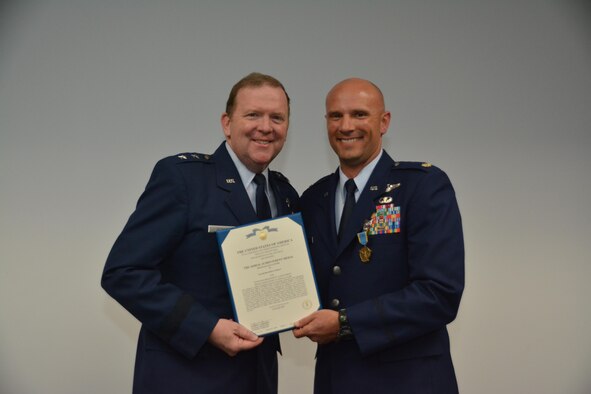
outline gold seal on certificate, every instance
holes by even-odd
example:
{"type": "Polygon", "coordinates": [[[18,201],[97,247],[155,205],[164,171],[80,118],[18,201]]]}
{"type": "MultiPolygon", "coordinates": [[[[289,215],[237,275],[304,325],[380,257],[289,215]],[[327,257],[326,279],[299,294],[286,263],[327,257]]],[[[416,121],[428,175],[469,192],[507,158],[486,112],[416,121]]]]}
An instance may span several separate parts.
{"type": "Polygon", "coordinates": [[[216,233],[232,300],[236,320],[259,336],[270,334],[292,329],[295,322],[321,307],[303,228],[302,216],[298,213],[244,226],[221,230],[216,233]]]}

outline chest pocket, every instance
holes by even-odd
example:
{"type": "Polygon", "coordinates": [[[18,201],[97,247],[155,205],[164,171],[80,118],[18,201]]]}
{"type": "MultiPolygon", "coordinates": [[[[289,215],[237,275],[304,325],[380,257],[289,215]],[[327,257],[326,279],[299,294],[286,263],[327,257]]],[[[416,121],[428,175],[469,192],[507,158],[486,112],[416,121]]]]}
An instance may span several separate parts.
{"type": "Polygon", "coordinates": [[[388,234],[382,234],[370,235],[368,238],[368,246],[375,245],[386,246],[389,244],[402,244],[405,240],[405,236],[401,233],[392,233],[388,234]]]}

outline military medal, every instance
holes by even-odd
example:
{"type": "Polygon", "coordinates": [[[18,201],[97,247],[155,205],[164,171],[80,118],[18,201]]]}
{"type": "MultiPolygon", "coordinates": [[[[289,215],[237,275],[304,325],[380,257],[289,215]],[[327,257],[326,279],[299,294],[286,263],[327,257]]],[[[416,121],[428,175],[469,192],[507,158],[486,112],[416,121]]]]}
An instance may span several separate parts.
{"type": "Polygon", "coordinates": [[[366,263],[368,263],[370,260],[372,252],[370,248],[366,246],[364,246],[360,249],[359,254],[361,262],[366,263]]]}
{"type": "Polygon", "coordinates": [[[359,256],[362,263],[368,263],[370,260],[372,252],[370,248],[368,247],[367,246],[368,240],[368,236],[367,231],[363,231],[357,234],[357,235],[359,242],[362,246],[359,251],[359,256]]]}

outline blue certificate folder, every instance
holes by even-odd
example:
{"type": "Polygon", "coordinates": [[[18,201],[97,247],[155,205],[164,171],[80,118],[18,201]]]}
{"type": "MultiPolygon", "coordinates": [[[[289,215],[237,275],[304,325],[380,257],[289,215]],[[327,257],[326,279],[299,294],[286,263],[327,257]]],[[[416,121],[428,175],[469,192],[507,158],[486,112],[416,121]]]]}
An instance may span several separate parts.
{"type": "Polygon", "coordinates": [[[296,321],[321,308],[316,281],[313,270],[301,214],[294,214],[232,228],[219,230],[216,234],[231,298],[235,320],[259,336],[263,336],[293,329],[296,321]]]}

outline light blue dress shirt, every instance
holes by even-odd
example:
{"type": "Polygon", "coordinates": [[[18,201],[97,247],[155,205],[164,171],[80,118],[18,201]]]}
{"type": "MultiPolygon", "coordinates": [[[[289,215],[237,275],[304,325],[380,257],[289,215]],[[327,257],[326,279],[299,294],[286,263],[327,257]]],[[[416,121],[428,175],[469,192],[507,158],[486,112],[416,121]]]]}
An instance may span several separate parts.
{"type": "MultiPolygon", "coordinates": [[[[335,193],[335,227],[338,233],[341,218],[346,196],[345,184],[348,179],[339,166],[339,181],[335,193]]],[[[360,195],[367,183],[374,169],[383,153],[382,149],[379,154],[368,164],[366,165],[354,179],[357,189],[355,192],[355,201],[358,201],[360,195]]]]}
{"type": "MultiPolygon", "coordinates": [[[[249,170],[240,160],[233,151],[229,144],[226,141],[226,147],[231,158],[237,169],[243,184],[253,207],[256,213],[256,190],[257,186],[254,182],[255,173],[249,170]]],[[[271,209],[272,217],[277,217],[277,210],[275,198],[270,188],[268,174],[268,167],[261,173],[264,175],[266,183],[266,190],[265,190],[271,209]]]]}

